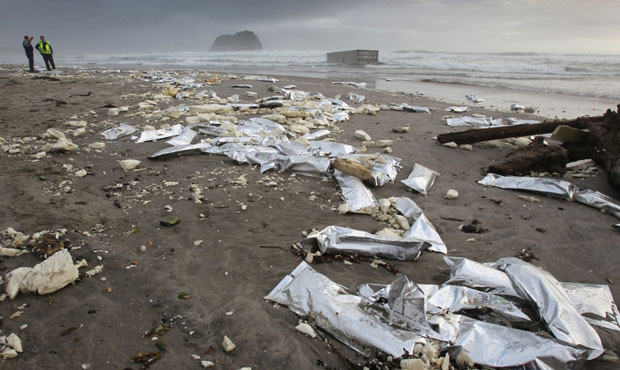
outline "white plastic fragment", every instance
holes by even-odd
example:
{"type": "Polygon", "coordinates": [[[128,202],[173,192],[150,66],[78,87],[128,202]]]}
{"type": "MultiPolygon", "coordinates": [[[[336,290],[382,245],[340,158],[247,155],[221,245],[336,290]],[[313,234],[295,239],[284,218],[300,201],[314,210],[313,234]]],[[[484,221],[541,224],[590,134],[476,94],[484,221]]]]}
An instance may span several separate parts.
{"type": "Polygon", "coordinates": [[[65,248],[50,257],[46,260],[36,265],[32,268],[24,267],[17,268],[5,275],[7,281],[6,292],[12,300],[19,292],[26,293],[36,293],[43,295],[51,293],[61,289],[76,280],[79,276],[78,265],[74,265],[70,254],[65,248]]]}
{"type": "Polygon", "coordinates": [[[126,170],[132,170],[136,168],[141,162],[142,161],[131,159],[126,159],[128,160],[124,160],[118,161],[118,162],[123,169],[126,170]]]}
{"type": "Polygon", "coordinates": [[[201,366],[204,368],[208,368],[213,367],[216,365],[213,362],[205,360],[203,360],[202,362],[201,360],[201,366]]]}
{"type": "Polygon", "coordinates": [[[294,328],[298,331],[309,336],[309,337],[314,338],[316,337],[316,333],[314,329],[308,324],[307,323],[301,322],[294,328]]]}

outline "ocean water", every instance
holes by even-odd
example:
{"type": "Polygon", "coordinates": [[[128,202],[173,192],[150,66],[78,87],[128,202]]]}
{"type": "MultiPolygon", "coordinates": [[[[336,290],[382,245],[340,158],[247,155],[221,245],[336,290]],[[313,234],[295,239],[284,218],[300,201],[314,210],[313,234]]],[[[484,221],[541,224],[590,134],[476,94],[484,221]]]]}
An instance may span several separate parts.
{"type": "MultiPolygon", "coordinates": [[[[482,94],[487,105],[503,108],[511,103],[540,107],[540,114],[553,117],[589,114],[613,107],[620,102],[620,55],[569,55],[526,53],[463,53],[412,51],[381,51],[379,57],[381,65],[347,66],[326,63],[325,51],[263,51],[259,52],[180,52],[141,54],[103,55],[94,54],[56,55],[57,64],[65,66],[78,66],[94,68],[127,68],[136,67],[203,69],[218,72],[255,73],[345,79],[369,82],[378,89],[412,92],[422,91],[427,95],[455,103],[464,103],[464,94],[482,94]]],[[[3,53],[0,57],[0,63],[24,63],[25,57],[18,53],[14,55],[3,53]]]]}

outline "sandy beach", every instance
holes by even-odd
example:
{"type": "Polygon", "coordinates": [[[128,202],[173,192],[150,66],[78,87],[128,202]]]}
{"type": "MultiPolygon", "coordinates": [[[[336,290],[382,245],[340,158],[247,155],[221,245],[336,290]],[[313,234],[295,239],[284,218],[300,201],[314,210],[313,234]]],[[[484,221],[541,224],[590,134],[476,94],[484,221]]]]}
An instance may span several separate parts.
{"type": "MultiPolygon", "coordinates": [[[[160,351],[163,355],[150,369],[200,369],[202,364],[191,355],[213,362],[216,369],[346,369],[366,359],[328,335],[332,349],[321,340],[309,338],[294,330],[300,318],[285,307],[266,302],[264,298],[302,259],[288,250],[291,245],[302,241],[306,233],[333,225],[374,232],[389,226],[365,214],[339,214],[338,207],[343,202],[337,181],[272,170],[261,174],[257,165],[238,164],[228,157],[217,155],[192,155],[152,161],[148,156],[169,146],[164,140],[139,144],[127,137],[108,142],[100,133],[124,122],[141,129],[187,123],[190,112],[169,113],[174,106],[207,104],[208,98],[195,96],[199,90],[212,90],[224,99],[236,93],[244,104],[275,94],[268,88],[294,84],[299,91],[318,92],[330,98],[352,92],[365,95],[366,103],[374,106],[403,103],[431,108],[431,114],[382,109],[375,114],[352,114],[349,120],[328,127],[330,139],[360,148],[364,145],[353,133],[363,129],[374,140],[393,140],[391,155],[403,159],[397,181],[371,190],[376,199],[409,196],[425,211],[448,248],[448,254],[485,262],[514,256],[527,247],[537,257],[533,262],[563,282],[608,284],[615,299],[619,298],[620,233],[610,227],[619,219],[583,204],[536,195],[539,203],[529,203],[518,196],[531,194],[478,185],[489,165],[502,160],[512,149],[474,143],[472,151],[442,146],[433,138],[442,133],[461,130],[445,125],[447,103],[419,96],[332,84],[330,79],[277,76],[277,84],[200,71],[178,71],[173,77],[191,76],[198,82],[220,78],[222,83],[179,91],[188,95],[179,99],[161,97],[161,92],[172,84],[154,82],[144,70],[107,72],[85,69],[64,69],[62,74],[29,74],[12,65],[0,66],[0,141],[3,151],[0,160],[2,184],[0,230],[10,228],[29,235],[45,230],[65,230],[73,261],[87,260],[88,269],[103,265],[102,271],[48,295],[24,294],[0,302],[2,336],[14,332],[20,336],[25,350],[19,357],[0,361],[3,369],[141,369],[131,360],[137,353],[160,351]],[[427,197],[409,191],[401,182],[417,163],[441,173],[427,197]],[[43,137],[48,129],[60,130],[78,149],[33,157],[56,139],[43,137]],[[467,234],[457,228],[476,219],[488,232],[467,234]],[[125,171],[117,162],[129,159],[141,161],[137,169],[125,171]],[[227,354],[221,344],[226,335],[237,347],[227,354]],[[459,199],[445,199],[448,189],[458,190],[459,199]],[[160,225],[175,216],[181,221],[170,227],[160,225]],[[409,126],[408,132],[394,133],[393,127],[409,126]],[[232,87],[239,84],[252,84],[248,90],[232,87]],[[121,109],[111,116],[110,108],[121,109]]],[[[337,261],[312,266],[335,282],[355,290],[358,283],[390,283],[395,275],[368,262],[349,264],[337,261]]],[[[441,253],[425,252],[415,261],[388,261],[417,283],[441,284],[450,276],[441,253]]],[[[620,193],[609,185],[603,171],[592,177],[566,179],[580,187],[588,187],[620,200],[620,193]]],[[[0,259],[0,274],[41,262],[33,253],[0,259]]],[[[468,113],[502,118],[542,119],[533,115],[472,107],[468,113]]],[[[620,351],[620,332],[598,331],[607,350],[620,351]]],[[[238,112],[230,114],[239,120],[273,114],[273,108],[238,112]]],[[[584,365],[585,369],[615,369],[618,363],[595,360],[584,365]]],[[[385,148],[369,145],[365,153],[383,153],[385,148]]]]}

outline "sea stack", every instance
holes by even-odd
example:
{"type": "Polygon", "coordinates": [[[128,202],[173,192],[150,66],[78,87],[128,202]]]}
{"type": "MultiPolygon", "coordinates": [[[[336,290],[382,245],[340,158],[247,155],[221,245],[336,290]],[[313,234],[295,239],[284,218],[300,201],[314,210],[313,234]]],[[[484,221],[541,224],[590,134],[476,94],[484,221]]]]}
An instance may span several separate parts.
{"type": "Polygon", "coordinates": [[[228,34],[218,36],[211,47],[209,51],[261,51],[263,48],[262,44],[254,32],[245,30],[232,35],[228,34]]]}

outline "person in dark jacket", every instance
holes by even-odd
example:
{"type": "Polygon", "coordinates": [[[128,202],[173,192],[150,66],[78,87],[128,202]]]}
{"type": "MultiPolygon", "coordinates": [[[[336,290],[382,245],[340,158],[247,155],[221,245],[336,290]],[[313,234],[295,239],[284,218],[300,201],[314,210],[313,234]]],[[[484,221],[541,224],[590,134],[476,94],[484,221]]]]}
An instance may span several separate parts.
{"type": "Polygon", "coordinates": [[[36,45],[36,49],[40,52],[45,62],[47,70],[50,71],[53,69],[56,69],[53,58],[53,50],[49,42],[46,41],[44,36],[40,36],[40,42],[36,45]]]}
{"type": "Polygon", "coordinates": [[[30,36],[24,36],[23,46],[27,57],[29,62],[29,68],[30,72],[35,72],[34,67],[34,60],[33,51],[34,49],[31,43],[33,38],[30,36]]]}

